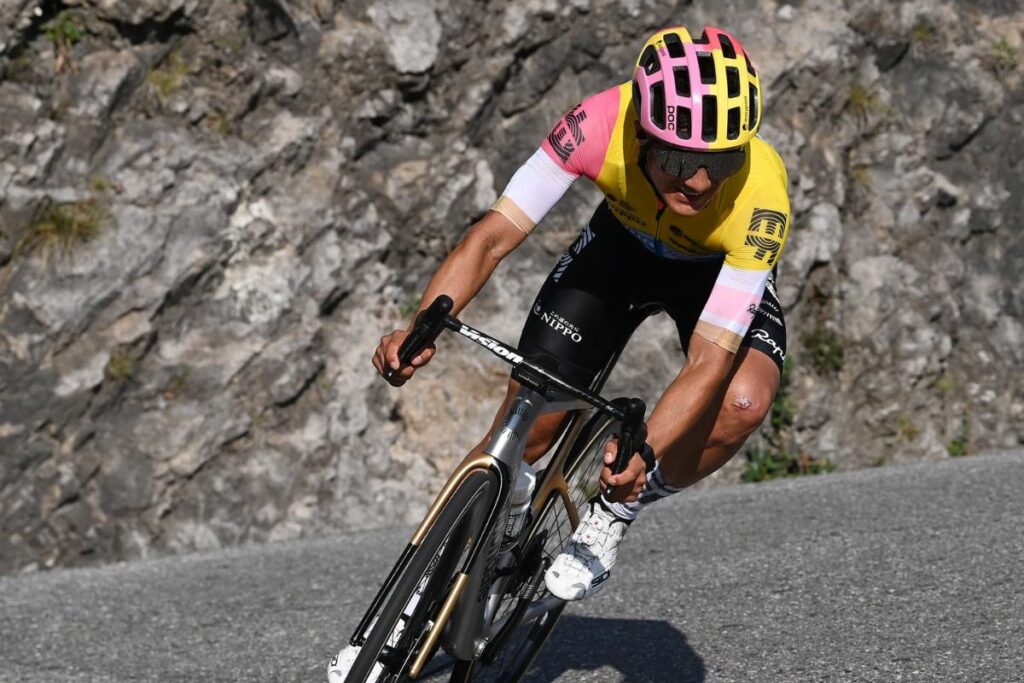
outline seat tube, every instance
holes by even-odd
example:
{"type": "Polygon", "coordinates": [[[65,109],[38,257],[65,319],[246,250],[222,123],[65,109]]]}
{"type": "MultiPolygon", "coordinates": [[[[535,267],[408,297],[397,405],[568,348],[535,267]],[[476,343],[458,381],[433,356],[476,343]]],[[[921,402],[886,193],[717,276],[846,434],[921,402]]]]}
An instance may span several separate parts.
{"type": "Polygon", "coordinates": [[[518,467],[524,456],[529,433],[535,421],[542,413],[546,404],[546,400],[543,395],[527,387],[521,387],[515,396],[510,407],[502,418],[484,452],[505,463],[513,473],[517,471],[518,467]]]}

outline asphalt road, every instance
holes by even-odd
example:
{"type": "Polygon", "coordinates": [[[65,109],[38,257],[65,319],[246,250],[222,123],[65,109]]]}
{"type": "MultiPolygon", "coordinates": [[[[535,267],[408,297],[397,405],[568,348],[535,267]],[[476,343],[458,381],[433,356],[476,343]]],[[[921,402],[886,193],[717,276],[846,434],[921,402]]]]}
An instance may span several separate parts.
{"type": "MultiPolygon", "coordinates": [[[[650,508],[629,533],[618,569],[604,593],[569,609],[529,678],[530,682],[705,681],[1024,681],[1024,454],[1003,454],[682,494],[650,508]]],[[[0,681],[324,681],[327,661],[347,638],[370,597],[408,537],[408,528],[81,570],[69,570],[0,579],[0,681]]]]}

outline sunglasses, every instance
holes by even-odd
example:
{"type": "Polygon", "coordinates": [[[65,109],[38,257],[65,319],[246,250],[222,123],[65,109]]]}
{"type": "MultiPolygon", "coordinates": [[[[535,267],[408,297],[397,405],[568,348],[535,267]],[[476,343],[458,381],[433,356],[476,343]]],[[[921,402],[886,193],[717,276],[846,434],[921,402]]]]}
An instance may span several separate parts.
{"type": "Polygon", "coordinates": [[[711,180],[715,182],[722,181],[738,172],[744,165],[746,158],[745,147],[724,151],[708,152],[688,150],[651,143],[654,159],[659,169],[669,175],[683,179],[691,178],[701,168],[705,168],[711,180]]]}

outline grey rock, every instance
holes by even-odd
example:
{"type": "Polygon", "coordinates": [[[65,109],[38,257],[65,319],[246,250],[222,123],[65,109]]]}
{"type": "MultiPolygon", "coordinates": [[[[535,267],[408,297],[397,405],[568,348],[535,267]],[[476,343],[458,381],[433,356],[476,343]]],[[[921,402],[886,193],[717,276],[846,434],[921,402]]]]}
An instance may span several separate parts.
{"type": "Polygon", "coordinates": [[[293,97],[301,91],[303,86],[303,78],[299,73],[285,66],[276,65],[269,68],[264,75],[264,82],[267,93],[272,95],[276,94],[280,94],[287,98],[293,97]]]}
{"type": "Polygon", "coordinates": [[[80,60],[78,73],[70,83],[69,91],[66,97],[71,104],[69,112],[74,116],[92,119],[101,119],[109,114],[119,101],[136,85],[141,73],[142,63],[131,51],[119,51],[101,50],[89,54],[80,60]]]}
{"type": "Polygon", "coordinates": [[[7,0],[0,4],[0,56],[4,55],[17,45],[19,40],[23,34],[31,25],[38,7],[37,0],[7,0]]]}
{"type": "Polygon", "coordinates": [[[110,454],[101,464],[101,473],[98,478],[102,507],[116,516],[143,511],[153,503],[156,483],[154,479],[152,462],[145,454],[137,451],[119,450],[110,454]]]}
{"type": "Polygon", "coordinates": [[[374,2],[366,12],[387,39],[387,50],[392,64],[399,73],[417,74],[428,71],[434,63],[439,53],[442,29],[437,17],[435,5],[432,0],[390,0],[386,2],[374,2]]]}
{"type": "Polygon", "coordinates": [[[71,0],[68,4],[93,9],[100,18],[133,25],[137,25],[149,22],[158,23],[166,21],[174,16],[179,14],[186,18],[193,14],[200,5],[199,0],[138,0],[131,2],[125,2],[121,0],[71,0]]]}
{"type": "Polygon", "coordinates": [[[782,304],[787,307],[794,305],[800,294],[800,286],[806,279],[813,267],[830,264],[842,246],[843,229],[842,220],[838,207],[828,203],[817,204],[792,227],[785,258],[782,262],[779,289],[782,304]]]}

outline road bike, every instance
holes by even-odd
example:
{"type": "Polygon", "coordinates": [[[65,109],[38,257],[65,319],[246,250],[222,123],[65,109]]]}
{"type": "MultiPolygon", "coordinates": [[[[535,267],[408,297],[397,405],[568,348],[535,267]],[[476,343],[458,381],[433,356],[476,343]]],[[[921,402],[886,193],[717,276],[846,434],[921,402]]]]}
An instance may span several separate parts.
{"type": "MultiPolygon", "coordinates": [[[[526,673],[565,608],[565,602],[549,594],[544,585],[544,573],[568,542],[588,501],[599,492],[606,442],[617,437],[618,449],[613,471],[620,472],[646,440],[645,403],[639,398],[604,399],[598,394],[621,351],[622,344],[587,389],[573,385],[510,346],[451,317],[452,300],[443,294],[422,312],[398,354],[404,366],[448,328],[477,343],[513,366],[511,375],[521,386],[482,454],[467,456],[450,476],[355,629],[349,644],[361,648],[346,679],[347,683],[409,681],[422,677],[434,656],[451,666],[451,682],[488,681],[515,683],[526,673]],[[545,413],[565,411],[571,415],[557,446],[537,465],[542,465],[526,514],[512,514],[511,493],[521,469],[528,434],[536,419],[545,413]]],[[[637,310],[635,325],[649,313],[637,310]]]]}

